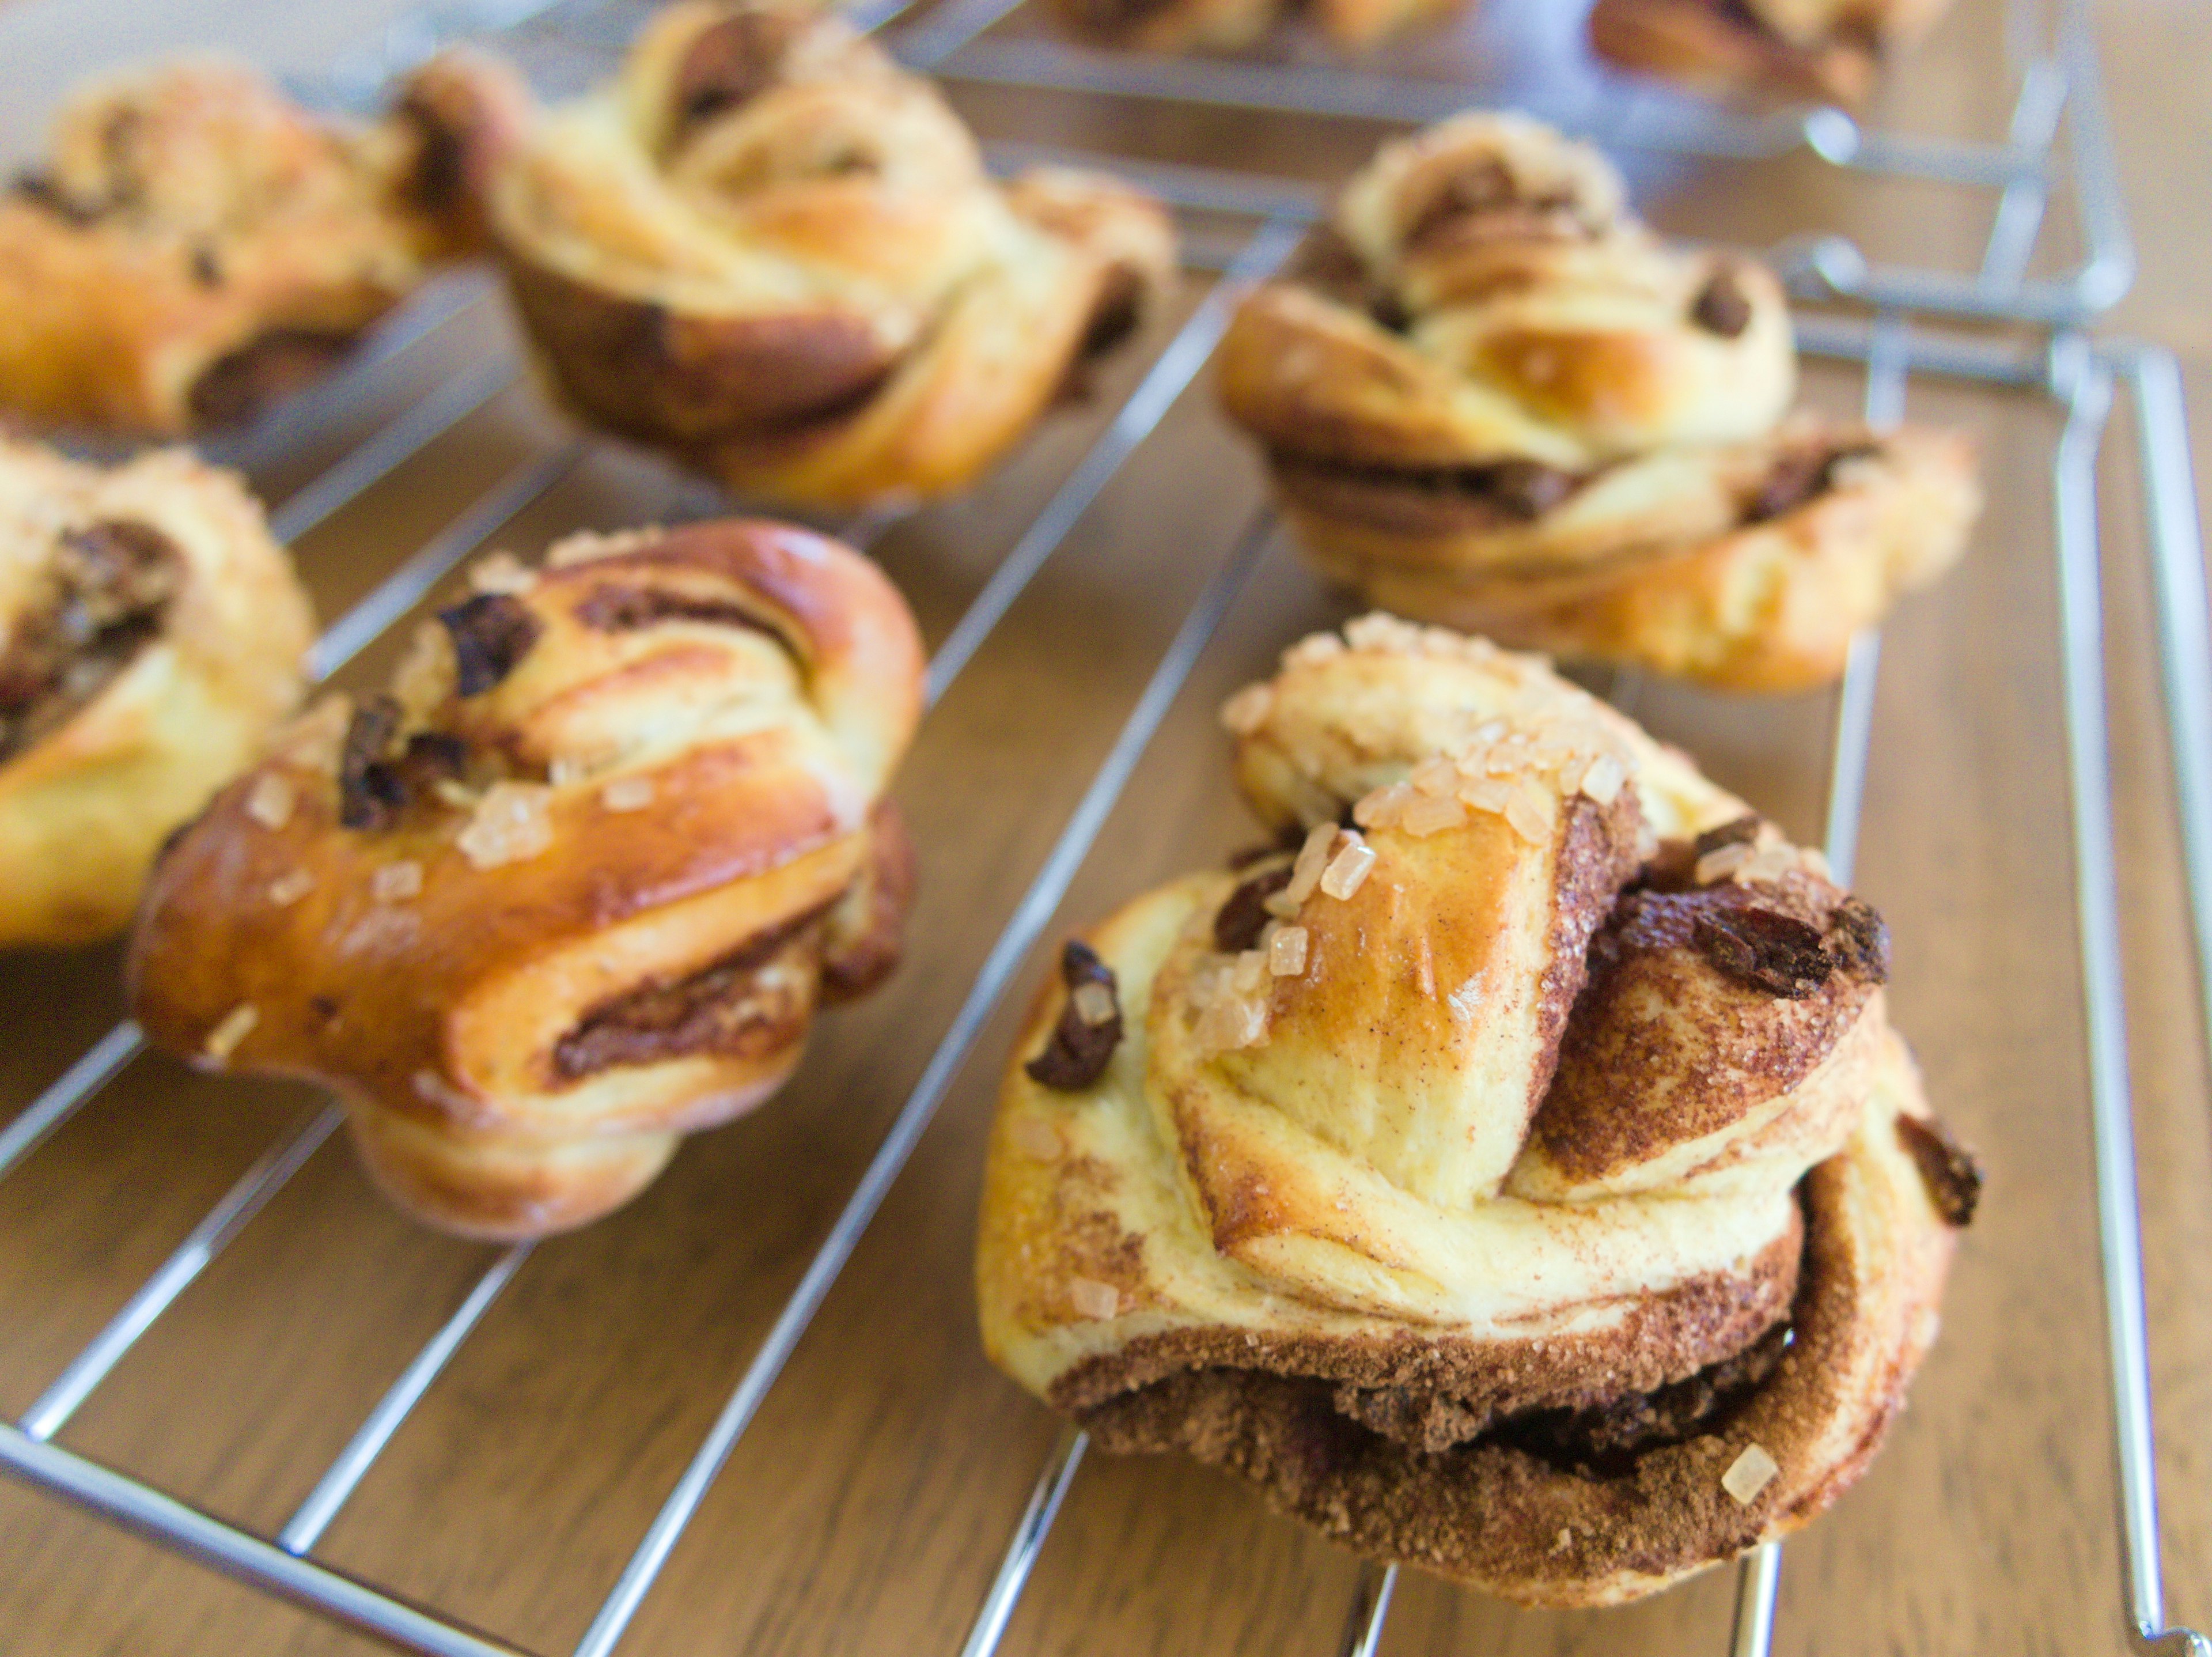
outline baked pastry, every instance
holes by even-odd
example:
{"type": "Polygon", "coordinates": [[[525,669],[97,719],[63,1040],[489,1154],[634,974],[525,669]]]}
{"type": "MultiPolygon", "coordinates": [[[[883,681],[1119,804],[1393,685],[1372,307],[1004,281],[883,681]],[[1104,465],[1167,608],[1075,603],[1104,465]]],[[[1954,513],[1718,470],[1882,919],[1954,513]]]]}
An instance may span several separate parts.
{"type": "Polygon", "coordinates": [[[1079,363],[1123,335],[1176,263],[1170,222],[1154,202],[1104,178],[1058,169],[1030,174],[1002,190],[986,175],[974,140],[936,92],[835,17],[725,3],[678,3],[642,32],[612,85],[542,116],[491,192],[492,231],[516,302],[557,391],[583,418],[615,434],[667,450],[745,493],[805,507],[841,509],[941,494],[962,487],[1006,451],[1068,385],[1079,363]]]}
{"type": "Polygon", "coordinates": [[[149,453],[111,470],[75,462],[33,443],[0,437],[0,944],[76,944],[119,931],[129,920],[156,848],[228,779],[257,758],[271,730],[298,705],[313,614],[285,551],[271,539],[260,507],[234,474],[206,467],[184,450],[149,453]]]}
{"type": "Polygon", "coordinates": [[[582,1224],[626,1201],[666,1164],[682,1135],[729,1120],[770,1095],[799,1061],[817,1003],[864,993],[894,966],[912,882],[910,851],[884,789],[919,718],[922,655],[908,610],[877,569],[848,548],[794,527],[738,520],[564,540],[535,574],[502,557],[478,568],[476,594],[425,625],[386,696],[325,698],[288,729],[270,759],[228,789],[157,865],[128,960],[134,1011],[153,1039],[203,1067],[302,1075],[337,1091],[368,1168],[400,1206],[441,1229],[487,1239],[532,1238],[582,1224]]]}
{"type": "Polygon", "coordinates": [[[339,123],[297,108],[250,66],[200,56],[119,75],[82,88],[60,110],[45,164],[0,193],[0,405],[39,423],[171,435],[240,422],[329,369],[355,337],[421,283],[433,264],[468,247],[477,196],[470,188],[521,107],[521,83],[487,61],[440,59],[416,75],[392,116],[369,125],[339,123]]]}
{"type": "Polygon", "coordinates": [[[1920,39],[1948,9],[1951,0],[1596,0],[1589,17],[1590,42],[1598,54],[1629,68],[1660,74],[1717,92],[1765,91],[1857,106],[1870,94],[1882,64],[1920,39]]]}
{"type": "Polygon", "coordinates": [[[1278,842],[1138,899],[1070,944],[1021,1036],[988,1144],[977,1266],[983,1338],[993,1361],[1112,1451],[1180,1449],[1237,1474],[1338,1541],[1534,1605],[1600,1605],[1638,1598],[1807,1522],[1868,1465],[1932,1337],[1954,1235],[1978,1191],[1975,1165],[1929,1115],[1912,1062],[1885,1018],[1886,931],[1875,913],[1674,752],[1525,655],[1376,615],[1288,651],[1279,675],[1228,704],[1237,783],[1278,842]]]}
{"type": "Polygon", "coordinates": [[[1292,0],[1060,0],[1062,15],[1078,30],[1140,50],[1167,52],[1197,51],[1233,52],[1254,46],[1286,16],[1309,17],[1330,43],[1343,52],[1360,52],[1401,32],[1462,9],[1466,0],[1315,0],[1309,5],[1292,0]]]}
{"type": "Polygon", "coordinates": [[[1222,345],[1219,385],[1229,412],[1263,442],[1282,506],[1320,569],[1390,610],[1524,646],[1632,663],[1737,690],[1792,690],[1836,677],[1854,633],[1881,617],[1896,594],[1932,581],[1958,557],[1979,503],[1971,448],[1961,436],[1911,426],[1883,432],[1789,411],[1796,368],[1784,296],[1771,273],[1747,259],[1667,248],[1626,210],[1620,178],[1596,152],[1522,118],[1467,114],[1389,147],[1350,186],[1298,271],[1248,298],[1222,345]]]}

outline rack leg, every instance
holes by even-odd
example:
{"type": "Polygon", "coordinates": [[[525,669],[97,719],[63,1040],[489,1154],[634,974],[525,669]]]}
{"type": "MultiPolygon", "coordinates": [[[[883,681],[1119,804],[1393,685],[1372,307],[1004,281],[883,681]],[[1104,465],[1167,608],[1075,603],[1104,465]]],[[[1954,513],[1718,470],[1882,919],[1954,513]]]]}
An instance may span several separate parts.
{"type": "Polygon", "coordinates": [[[1340,1657],[1376,1657],[1398,1577],[1399,1567],[1366,1561],[1362,1563],[1339,1650],[1340,1657]]]}
{"type": "Polygon", "coordinates": [[[962,1651],[962,1657],[991,1657],[997,1648],[1087,1448],[1087,1435],[1071,1424],[1064,1427],[1038,1478],[962,1651]]]}

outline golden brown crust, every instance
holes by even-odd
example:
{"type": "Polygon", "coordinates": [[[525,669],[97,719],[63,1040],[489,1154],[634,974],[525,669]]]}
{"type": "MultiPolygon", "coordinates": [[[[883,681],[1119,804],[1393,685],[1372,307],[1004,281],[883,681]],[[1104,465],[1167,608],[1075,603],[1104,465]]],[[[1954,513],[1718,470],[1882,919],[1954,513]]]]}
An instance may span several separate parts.
{"type": "Polygon", "coordinates": [[[423,1219],[471,1235],[532,1236],[582,1223],[627,1197],[666,1160],[678,1135],[726,1119],[767,1097],[795,1064],[826,978],[833,993],[858,993],[889,970],[912,880],[902,829],[879,798],[920,712],[921,649],[904,605],[872,564],[836,543],[778,524],[734,521],[564,543],[536,575],[493,567],[486,590],[426,626],[386,701],[327,700],[293,727],[273,758],[231,786],[161,862],[132,947],[133,1005],[153,1038],[200,1063],[316,1077],[340,1091],[377,1176],[423,1219]]]}
{"type": "Polygon", "coordinates": [[[1947,0],[1597,0],[1589,18],[1591,45],[1599,54],[1629,68],[1658,74],[1717,92],[1760,92],[1860,106],[1872,93],[1884,60],[1910,45],[1948,7],[1947,0]]]}
{"type": "Polygon", "coordinates": [[[1027,1065],[1082,1008],[1081,991],[1048,984],[1017,1042],[988,1151],[976,1270],[985,1345],[994,1361],[1113,1450],[1182,1449],[1257,1483],[1273,1502],[1370,1556],[1411,1563],[1530,1605],[1606,1605],[1644,1595],[1800,1525],[1836,1497],[1871,1457],[1929,1341],[1972,1161],[1929,1127],[1916,1070],[1885,1019],[1886,935],[1874,913],[1677,756],[1541,667],[1476,642],[1374,617],[1293,649],[1276,679],[1231,699],[1239,782],[1266,820],[1311,825],[1285,883],[1279,856],[1188,879],[1131,903],[1085,935],[1115,984],[1121,1039],[1088,1080],[1027,1065]]]}
{"type": "Polygon", "coordinates": [[[1165,214],[1146,197],[1093,175],[1051,170],[1000,189],[986,175],[972,138],[935,92],[837,21],[792,11],[692,0],[664,11],[637,42],[613,86],[539,118],[493,191],[493,235],[518,302],[557,390],[586,420],[671,452],[743,490],[800,505],[844,508],[960,489],[1011,448],[1060,393],[1074,365],[1122,329],[1174,270],[1174,237],[1165,214]]]}
{"type": "Polygon", "coordinates": [[[1402,32],[1458,9],[1465,0],[1318,0],[1308,6],[1286,0],[1060,0],[1059,9],[1063,19],[1077,30],[1139,50],[1160,52],[1231,52],[1250,47],[1293,13],[1310,17],[1332,45],[1344,52],[1362,52],[1402,32]]]}
{"type": "Polygon", "coordinates": [[[479,169],[493,124],[481,118],[465,131],[426,119],[434,107],[459,115],[433,64],[411,112],[368,126],[335,123],[293,107],[255,70],[225,58],[191,58],[111,78],[79,90],[58,116],[46,161],[0,198],[0,404],[33,421],[167,435],[242,420],[327,369],[353,338],[416,287],[432,264],[467,243],[465,204],[441,180],[479,169]]]}
{"type": "Polygon", "coordinates": [[[1972,446],[1959,435],[1913,427],[1883,433],[1804,415],[1785,418],[1796,374],[1783,292],[1770,271],[1737,258],[1666,250],[1624,211],[1620,180],[1595,153],[1516,117],[1463,116],[1384,150],[1348,188],[1304,270],[1243,302],[1220,350],[1220,387],[1227,411],[1263,443],[1285,511],[1322,570],[1392,611],[1532,649],[1628,662],[1741,690],[1793,690],[1836,677],[1852,636],[1958,557],[1979,505],[1972,446]]]}
{"type": "Polygon", "coordinates": [[[32,443],[0,442],[0,943],[69,944],[114,934],[128,922],[155,850],[228,778],[258,757],[270,730],[298,704],[313,616],[286,552],[270,538],[260,508],[234,474],[206,468],[184,451],[154,452],[112,470],[80,465],[32,443]],[[129,572],[106,567],[102,540],[124,536],[154,563],[135,595],[129,572]],[[62,577],[58,564],[89,557],[96,566],[62,577]]]}
{"type": "Polygon", "coordinates": [[[1859,1142],[1813,1170],[1804,1184],[1805,1251],[1790,1322],[1792,1342],[1778,1373],[1710,1431],[1640,1453],[1629,1471],[1594,1478],[1498,1437],[1431,1451],[1361,1427],[1334,1406],[1330,1386],[1255,1368],[1194,1367],[1075,1414],[1103,1448],[1126,1452],[1180,1449],[1257,1483],[1273,1503],[1364,1555],[1410,1563],[1529,1605],[1595,1606],[1640,1599],[1804,1525],[1857,1478],[1904,1405],[1905,1386],[1932,1340],[1953,1236],[1920,1212],[1921,1195],[1870,1143],[1859,1142]],[[1784,1471],[1746,1506],[1727,1494],[1723,1476],[1753,1445],[1777,1460],[1784,1471]]]}

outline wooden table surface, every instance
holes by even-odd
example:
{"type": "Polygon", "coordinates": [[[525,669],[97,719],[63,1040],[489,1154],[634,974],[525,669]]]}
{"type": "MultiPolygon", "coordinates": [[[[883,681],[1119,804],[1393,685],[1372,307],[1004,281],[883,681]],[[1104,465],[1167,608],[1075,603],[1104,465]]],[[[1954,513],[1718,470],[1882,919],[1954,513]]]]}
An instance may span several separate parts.
{"type": "MultiPolygon", "coordinates": [[[[589,1231],[543,1246],[399,1433],[322,1543],[319,1557],[540,1651],[572,1646],[830,1225],[1188,608],[1259,504],[1258,470],[1199,383],[1087,515],[927,724],[897,790],[921,848],[926,882],[906,968],[875,998],[825,1018],[802,1073],[755,1117],[693,1142],[642,1199],[589,1231]]],[[[1909,412],[1978,434],[1990,505],[1968,562],[1887,630],[1858,883],[1893,922],[1895,1019],[1917,1046],[1939,1107],[1986,1152],[1993,1183],[1953,1279],[1943,1335],[1888,1449],[1861,1486],[1785,1553],[1778,1651],[2090,1654],[2124,1645],[2056,643],[2050,464],[2056,413],[2037,395],[1916,382],[1909,412]]],[[[804,1343],[673,1556],[623,1650],[793,1657],[957,1651],[1057,1424],[981,1359],[969,1264],[981,1141],[1012,1015],[1002,1007],[804,1343]]],[[[399,1220],[330,1144],[133,1349],[61,1441],[265,1534],[279,1527],[366,1411],[493,1257],[399,1220]]],[[[2202,1624],[2212,1606],[2212,1141],[2124,419],[2105,463],[2114,748],[2170,1615],[2202,1624]]],[[[0,1410],[17,1416],[275,1136],[319,1103],[301,1088],[205,1081],[147,1058],[0,1185],[0,1410]]],[[[1171,1459],[1085,1465],[1003,1648],[1008,1654],[1334,1654],[1355,1564],[1225,1479],[1171,1459]]],[[[327,1653],[370,1647],[12,1483],[0,1483],[0,1649],[28,1654],[327,1653]]],[[[2163,0],[2105,0],[2100,28],[2143,270],[2115,323],[2178,349],[2201,411],[2212,408],[2205,100],[2212,12],[2163,0]]],[[[1249,832],[1227,785],[1213,709],[1292,638],[1345,613],[1276,544],[1209,645],[1068,896],[1066,922],[1216,856],[1249,832]]],[[[26,152],[59,82],[97,64],[176,44],[222,42],[306,70],[398,7],[390,0],[303,6],[24,0],[0,13],[0,156],[26,152]]],[[[1841,228],[1893,257],[1971,264],[1982,228],[1955,196],[1838,176],[1803,161],[1668,174],[1645,201],[1663,228],[1762,245],[1806,228],[1841,228]]],[[[326,618],[516,464],[566,438],[527,386],[517,386],[296,548],[326,618]]],[[[1178,319],[1170,316],[974,497],[898,525],[878,554],[939,639],[1178,319]]],[[[1386,1654],[1716,1654],[1726,1648],[1732,1570],[1625,1611],[1536,1615],[1409,1576],[1382,1643],[1386,1654]]],[[[961,101],[984,131],[1334,178],[1357,163],[1377,130],[969,92],[961,101]]],[[[1828,758],[1829,698],[1742,702],[1647,683],[1634,711],[1806,840],[1818,838],[1828,758]]],[[[27,1100],[118,1014],[112,949],[0,962],[0,1110],[27,1100]]],[[[1935,42],[1900,74],[1883,113],[1929,131],[1986,134],[2000,123],[1997,0],[1963,0],[1935,42]]],[[[274,497],[455,367],[516,350],[489,290],[256,480],[274,497]]],[[[686,488],[653,462],[602,448],[497,541],[533,553],[556,532],[658,517],[686,488]]],[[[1856,373],[1810,369],[1810,394],[1842,409],[1860,395],[1856,373]]]]}

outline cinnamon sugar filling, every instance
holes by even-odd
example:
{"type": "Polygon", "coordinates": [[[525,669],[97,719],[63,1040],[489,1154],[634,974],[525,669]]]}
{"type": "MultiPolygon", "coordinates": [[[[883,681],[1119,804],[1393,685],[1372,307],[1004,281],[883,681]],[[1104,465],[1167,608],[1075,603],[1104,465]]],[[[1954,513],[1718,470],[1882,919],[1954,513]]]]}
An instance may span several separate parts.
{"type": "Polygon", "coordinates": [[[180,553],[167,534],[141,521],[115,521],[94,524],[62,536],[46,579],[46,592],[17,619],[0,659],[0,762],[13,758],[65,724],[120,674],[155,637],[184,575],[180,553]]]}
{"type": "Polygon", "coordinates": [[[811,1004],[819,922],[829,908],[824,905],[760,935],[726,957],[673,983],[646,985],[588,1013],[556,1044],[552,1057],[556,1075],[566,1083],[611,1069],[708,1053],[732,1058],[757,1057],[787,1045],[804,1029],[811,1004]]]}
{"type": "Polygon", "coordinates": [[[1522,459],[1448,466],[1407,467],[1333,461],[1276,449],[1269,455],[1273,475],[1285,495],[1317,510],[1377,524],[1387,528],[1417,527],[1432,524],[1460,530],[1504,529],[1533,523],[1568,500],[1589,478],[1522,459]]]}
{"type": "Polygon", "coordinates": [[[1326,1446],[1328,1461],[1353,1463],[1391,1443],[1425,1454],[1458,1453],[1492,1447],[1518,1451],[1558,1471],[1595,1481],[1631,1476],[1644,1456],[1725,1429],[1772,1379],[1793,1343],[1798,1300],[1813,1288],[1805,1274],[1808,1228],[1798,1228],[1786,1240],[1790,1248],[1753,1291],[1761,1307],[1732,1345],[1689,1373],[1639,1387],[1604,1385],[1620,1373],[1617,1356],[1594,1350],[1585,1357],[1596,1383],[1581,1390],[1571,1386],[1573,1357],[1493,1356],[1446,1363],[1438,1372],[1397,1380],[1388,1361],[1349,1352],[1328,1364],[1262,1368],[1200,1362],[1073,1410],[1079,1420],[1115,1450],[1188,1448],[1212,1460],[1192,1438],[1193,1424],[1259,1419],[1299,1423],[1298,1435],[1326,1446]],[[1539,1396],[1529,1390],[1534,1371],[1557,1369],[1539,1396]]]}
{"type": "MultiPolygon", "coordinates": [[[[1598,473],[1579,474],[1518,459],[1454,466],[1404,466],[1335,461],[1276,448],[1270,451],[1270,466],[1279,488],[1290,499],[1317,512],[1401,533],[1481,533],[1526,527],[1562,507],[1598,473]]],[[[1877,442],[1854,442],[1779,454],[1742,503],[1739,523],[1746,527],[1784,516],[1838,488],[1843,469],[1852,461],[1878,458],[1883,451],[1877,442]]]]}
{"type": "Polygon", "coordinates": [[[204,426],[219,427],[246,423],[271,405],[328,376],[349,350],[353,335],[280,326],[269,328],[212,363],[191,385],[187,401],[193,418],[204,426]]]}

